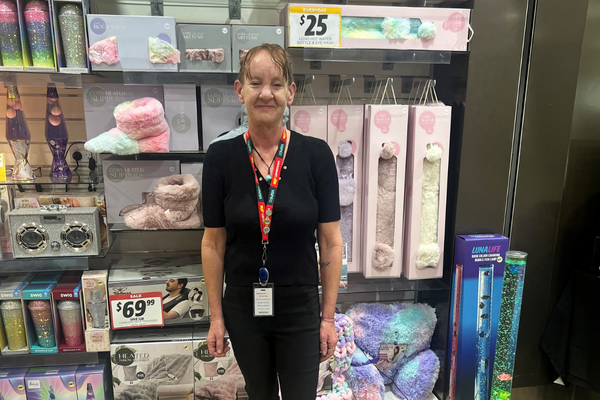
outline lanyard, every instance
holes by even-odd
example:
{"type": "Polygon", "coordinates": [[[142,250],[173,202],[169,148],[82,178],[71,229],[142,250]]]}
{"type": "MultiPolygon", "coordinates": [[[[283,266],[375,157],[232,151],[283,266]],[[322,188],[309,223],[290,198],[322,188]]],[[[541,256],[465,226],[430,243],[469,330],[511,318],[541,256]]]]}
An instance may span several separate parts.
{"type": "Polygon", "coordinates": [[[262,261],[262,267],[259,271],[259,282],[262,286],[266,286],[269,278],[269,273],[266,267],[267,253],[267,249],[269,234],[271,228],[273,215],[273,208],[276,194],[279,183],[281,170],[283,165],[283,158],[286,144],[288,139],[287,135],[287,131],[283,128],[281,139],[276,154],[274,169],[274,174],[271,180],[267,199],[266,203],[262,193],[256,171],[252,149],[252,142],[248,130],[245,134],[247,149],[255,180],[257,194],[258,208],[263,248],[262,261]]]}

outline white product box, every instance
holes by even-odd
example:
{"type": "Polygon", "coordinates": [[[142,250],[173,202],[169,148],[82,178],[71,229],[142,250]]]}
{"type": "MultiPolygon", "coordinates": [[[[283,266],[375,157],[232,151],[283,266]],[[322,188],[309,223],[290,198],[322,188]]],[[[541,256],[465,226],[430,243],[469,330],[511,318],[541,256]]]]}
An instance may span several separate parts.
{"type": "Polygon", "coordinates": [[[239,65],[240,55],[243,55],[245,51],[249,50],[264,43],[277,44],[284,48],[284,27],[280,26],[263,26],[241,25],[232,25],[231,42],[232,40],[232,72],[239,72],[239,65]]]}
{"type": "Polygon", "coordinates": [[[115,398],[137,398],[143,393],[155,393],[156,398],[166,398],[174,400],[188,400],[194,397],[194,387],[192,335],[192,328],[181,327],[176,329],[155,329],[140,331],[120,331],[116,333],[110,345],[112,374],[115,398]]]}
{"type": "Polygon", "coordinates": [[[364,105],[329,105],[328,110],[328,143],[335,157],[338,170],[338,178],[340,182],[340,199],[342,207],[342,217],[341,224],[342,238],[348,247],[348,272],[360,272],[361,248],[362,199],[363,195],[362,191],[363,151],[363,139],[364,105]],[[346,157],[340,157],[340,143],[345,147],[348,143],[341,142],[350,142],[351,154],[341,154],[346,157]],[[354,194],[350,200],[342,193],[351,193],[354,189],[354,194]]]}
{"type": "Polygon", "coordinates": [[[367,105],[367,125],[365,141],[365,166],[364,180],[365,194],[363,198],[363,230],[364,236],[363,273],[366,278],[400,277],[402,272],[405,172],[407,147],[408,105],[367,105]],[[395,150],[391,159],[382,158],[382,150],[385,143],[393,143],[395,150]],[[395,191],[391,190],[395,185],[395,191]]]}
{"type": "Polygon", "coordinates": [[[201,92],[202,131],[202,149],[206,151],[212,141],[220,135],[238,127],[240,124],[242,104],[240,102],[234,89],[233,85],[229,86],[201,85],[201,92]]]}
{"type": "Polygon", "coordinates": [[[305,135],[315,137],[327,141],[328,118],[326,105],[302,105],[298,106],[292,105],[290,108],[291,119],[290,117],[290,125],[291,129],[305,135]]]}
{"type": "Polygon", "coordinates": [[[82,279],[83,302],[85,307],[85,332],[86,350],[90,352],[99,351],[109,351],[109,348],[112,332],[109,327],[109,313],[107,288],[108,274],[108,270],[83,271],[82,279]],[[100,299],[104,302],[103,307],[100,299]]]}
{"type": "Polygon", "coordinates": [[[192,84],[164,84],[164,101],[165,117],[168,123],[170,130],[170,136],[169,151],[198,151],[199,147],[198,125],[196,95],[196,86],[192,84]]]}

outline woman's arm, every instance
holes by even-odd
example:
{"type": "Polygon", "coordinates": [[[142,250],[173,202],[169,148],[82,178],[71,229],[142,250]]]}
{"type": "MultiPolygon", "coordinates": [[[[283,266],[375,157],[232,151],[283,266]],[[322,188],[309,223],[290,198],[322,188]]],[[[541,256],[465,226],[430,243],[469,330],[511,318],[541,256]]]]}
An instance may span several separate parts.
{"type": "Polygon", "coordinates": [[[206,286],[211,318],[211,322],[207,342],[210,354],[217,357],[221,357],[225,355],[229,349],[224,338],[225,328],[222,311],[223,284],[224,276],[224,257],[226,246],[226,240],[227,236],[225,227],[217,228],[210,228],[206,227],[204,233],[202,244],[202,265],[206,286]]]}

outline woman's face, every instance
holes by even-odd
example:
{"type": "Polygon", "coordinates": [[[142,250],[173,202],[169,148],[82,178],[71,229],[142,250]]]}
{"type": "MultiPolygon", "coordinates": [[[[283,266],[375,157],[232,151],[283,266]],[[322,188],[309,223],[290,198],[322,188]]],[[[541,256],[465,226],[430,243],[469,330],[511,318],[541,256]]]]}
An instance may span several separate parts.
{"type": "Polygon", "coordinates": [[[236,80],[235,87],[238,97],[243,104],[245,104],[248,112],[248,118],[251,123],[262,125],[282,124],[283,116],[286,107],[292,104],[296,88],[295,84],[288,85],[281,71],[273,61],[267,51],[260,51],[251,61],[249,67],[249,76],[244,77],[244,84],[236,80]]]}

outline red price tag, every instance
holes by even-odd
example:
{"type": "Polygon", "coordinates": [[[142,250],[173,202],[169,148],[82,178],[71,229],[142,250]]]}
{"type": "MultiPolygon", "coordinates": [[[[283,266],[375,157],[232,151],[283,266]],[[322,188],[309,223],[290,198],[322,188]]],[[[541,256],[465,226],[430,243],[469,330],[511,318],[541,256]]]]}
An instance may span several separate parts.
{"type": "Polygon", "coordinates": [[[162,292],[148,292],[150,293],[128,294],[112,295],[109,297],[111,313],[111,325],[113,330],[133,328],[164,326],[163,310],[162,303],[162,292]]]}

